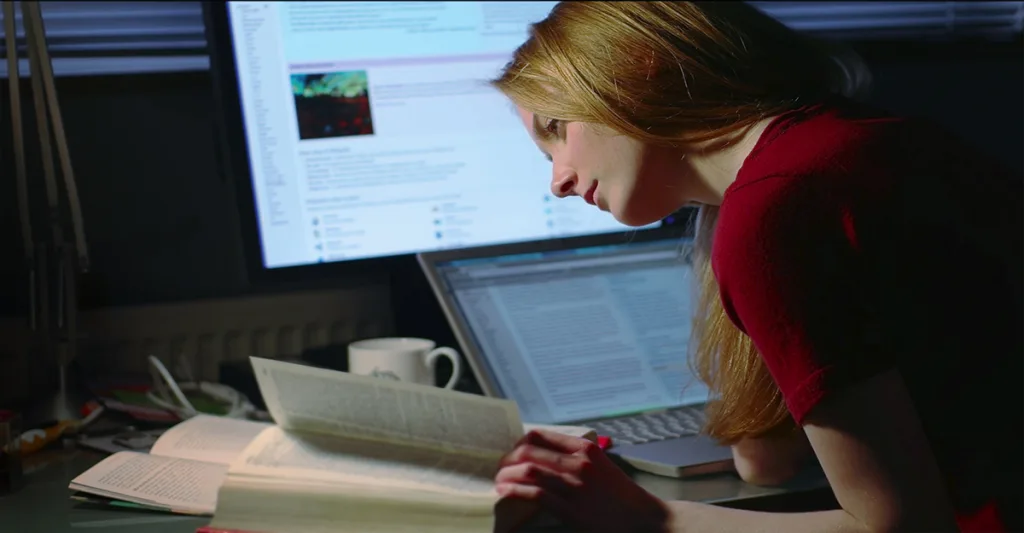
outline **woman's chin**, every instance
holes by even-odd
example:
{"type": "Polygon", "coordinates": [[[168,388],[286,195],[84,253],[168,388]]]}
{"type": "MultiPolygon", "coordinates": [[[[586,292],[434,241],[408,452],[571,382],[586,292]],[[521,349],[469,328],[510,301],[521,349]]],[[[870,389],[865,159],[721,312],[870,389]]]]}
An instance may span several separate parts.
{"type": "Polygon", "coordinates": [[[614,218],[619,222],[627,226],[636,227],[642,227],[661,221],[663,217],[639,216],[628,216],[616,214],[616,211],[610,211],[614,218]]]}
{"type": "Polygon", "coordinates": [[[606,208],[601,209],[610,212],[617,221],[625,225],[633,227],[640,227],[649,225],[660,221],[665,217],[671,214],[671,212],[663,215],[659,212],[649,209],[622,209],[615,205],[611,205],[606,208]]]}

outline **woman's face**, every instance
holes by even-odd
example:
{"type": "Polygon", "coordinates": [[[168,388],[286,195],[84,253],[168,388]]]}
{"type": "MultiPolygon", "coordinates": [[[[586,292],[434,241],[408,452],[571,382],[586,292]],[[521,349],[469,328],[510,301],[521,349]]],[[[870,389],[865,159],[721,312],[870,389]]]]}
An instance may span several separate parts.
{"type": "Polygon", "coordinates": [[[619,134],[604,126],[593,124],[552,120],[518,108],[519,116],[537,146],[553,162],[551,189],[554,195],[561,198],[576,195],[602,210],[610,212],[618,221],[631,226],[640,226],[656,222],[676,211],[691,199],[683,178],[684,168],[681,151],[649,145],[619,134]]]}

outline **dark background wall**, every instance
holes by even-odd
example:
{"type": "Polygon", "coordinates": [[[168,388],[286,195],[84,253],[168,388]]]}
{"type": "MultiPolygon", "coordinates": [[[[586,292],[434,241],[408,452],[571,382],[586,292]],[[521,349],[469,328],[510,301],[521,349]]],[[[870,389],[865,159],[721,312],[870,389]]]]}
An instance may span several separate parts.
{"type": "MultiPolygon", "coordinates": [[[[250,286],[245,275],[233,189],[219,171],[219,158],[213,126],[216,109],[208,73],[58,79],[58,88],[70,149],[80,189],[94,272],[89,279],[91,302],[96,305],[121,305],[234,295],[265,289],[250,286]]],[[[874,72],[875,87],[870,101],[895,112],[930,117],[1018,170],[1024,166],[1024,58],[1020,42],[1005,44],[879,44],[857,47],[874,72]]],[[[0,150],[0,314],[11,314],[22,299],[24,282],[20,273],[21,255],[8,134],[5,126],[0,150]]],[[[6,82],[2,99],[7,102],[6,82]]]]}

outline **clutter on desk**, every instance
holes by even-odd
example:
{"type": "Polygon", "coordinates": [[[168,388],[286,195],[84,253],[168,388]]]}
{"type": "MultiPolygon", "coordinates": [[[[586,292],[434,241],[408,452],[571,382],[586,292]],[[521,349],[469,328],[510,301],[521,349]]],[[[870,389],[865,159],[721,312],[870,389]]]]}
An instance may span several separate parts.
{"type": "Polygon", "coordinates": [[[148,360],[153,381],[153,386],[147,393],[147,399],[167,411],[175,414],[182,419],[187,419],[202,413],[234,418],[244,418],[255,409],[245,396],[229,386],[218,383],[196,381],[180,382],[174,378],[159,358],[149,355],[148,360]]]}
{"type": "Polygon", "coordinates": [[[137,430],[130,426],[121,431],[110,434],[91,436],[83,436],[77,442],[81,447],[110,454],[126,451],[148,453],[162,434],[166,432],[166,428],[143,430],[137,430]]]}
{"type": "Polygon", "coordinates": [[[181,373],[190,379],[177,380],[157,358],[150,357],[151,372],[144,374],[119,374],[107,368],[94,368],[90,375],[80,360],[76,365],[76,372],[72,373],[75,388],[80,390],[87,398],[69,419],[31,420],[11,411],[0,411],[0,494],[10,490],[15,481],[24,477],[24,458],[49,449],[75,446],[111,454],[127,451],[147,453],[167,429],[184,419],[200,414],[267,420],[270,416],[254,408],[244,395],[225,385],[193,380],[187,368],[181,373]]]}
{"type": "Polygon", "coordinates": [[[178,376],[173,375],[159,358],[151,355],[147,357],[148,372],[144,374],[120,374],[98,369],[86,378],[88,389],[105,409],[127,415],[135,422],[142,425],[167,427],[199,413],[247,419],[256,409],[245,395],[228,385],[193,379],[191,370],[183,359],[177,360],[178,376]]]}
{"type": "Polygon", "coordinates": [[[49,420],[35,423],[32,427],[23,430],[17,440],[20,447],[20,455],[24,457],[39,451],[58,441],[67,434],[82,432],[87,428],[104,412],[104,408],[96,402],[92,401],[81,407],[82,419],[54,420],[49,420]]]}
{"type": "Polygon", "coordinates": [[[19,438],[22,455],[26,455],[31,454],[40,450],[52,443],[57,441],[70,429],[75,427],[77,422],[73,420],[55,420],[41,423],[35,428],[23,432],[19,438]]]}

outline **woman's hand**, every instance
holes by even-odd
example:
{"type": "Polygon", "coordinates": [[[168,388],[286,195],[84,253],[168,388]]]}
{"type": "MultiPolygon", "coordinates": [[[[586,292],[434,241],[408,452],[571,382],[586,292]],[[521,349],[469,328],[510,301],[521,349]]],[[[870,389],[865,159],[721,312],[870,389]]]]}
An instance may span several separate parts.
{"type": "Polygon", "coordinates": [[[548,431],[536,430],[523,437],[513,450],[502,459],[496,479],[497,490],[503,499],[514,499],[534,504],[571,526],[587,531],[605,531],[619,533],[645,533],[663,531],[668,520],[667,509],[661,501],[637,485],[595,444],[588,440],[548,431]]]}

